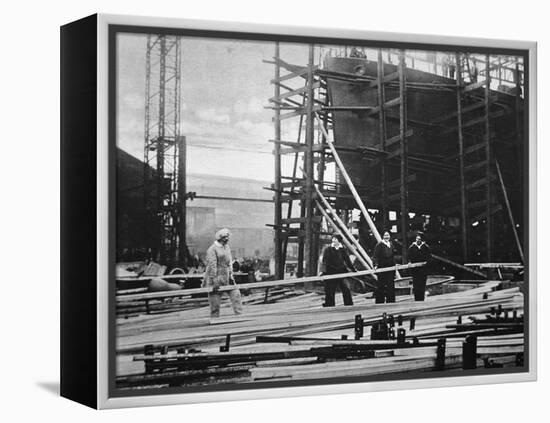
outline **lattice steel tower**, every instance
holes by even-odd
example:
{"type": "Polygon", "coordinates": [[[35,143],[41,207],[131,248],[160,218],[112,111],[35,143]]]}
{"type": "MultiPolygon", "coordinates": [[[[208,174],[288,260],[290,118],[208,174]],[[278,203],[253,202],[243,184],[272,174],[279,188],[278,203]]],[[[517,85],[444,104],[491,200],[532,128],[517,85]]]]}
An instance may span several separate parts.
{"type": "Polygon", "coordinates": [[[184,265],[187,251],[185,243],[185,138],[180,135],[181,51],[179,37],[167,35],[148,35],[146,55],[145,143],[144,150],[144,200],[147,213],[146,232],[151,258],[169,266],[184,265]]]}

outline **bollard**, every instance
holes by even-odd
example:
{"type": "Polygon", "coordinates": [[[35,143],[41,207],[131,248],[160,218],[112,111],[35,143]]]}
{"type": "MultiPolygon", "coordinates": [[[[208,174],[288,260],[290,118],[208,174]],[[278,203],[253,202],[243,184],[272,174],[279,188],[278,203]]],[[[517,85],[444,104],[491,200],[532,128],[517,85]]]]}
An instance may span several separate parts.
{"type": "Polygon", "coordinates": [[[224,346],[220,346],[219,351],[222,352],[229,352],[230,344],[231,335],[229,334],[227,334],[226,337],[226,341],[224,346]]]}
{"type": "Polygon", "coordinates": [[[402,315],[398,315],[397,319],[398,325],[399,326],[403,326],[403,317],[402,315]]]}
{"type": "Polygon", "coordinates": [[[347,340],[348,339],[348,335],[341,335],[341,340],[347,340]]]}
{"type": "Polygon", "coordinates": [[[522,352],[518,353],[516,355],[515,361],[516,367],[523,367],[524,365],[524,353],[522,352]]]}
{"type": "Polygon", "coordinates": [[[463,369],[466,370],[477,369],[477,337],[472,335],[468,335],[463,343],[463,369]]]}
{"type": "Polygon", "coordinates": [[[405,329],[401,327],[402,328],[398,328],[397,335],[397,342],[398,344],[402,344],[405,343],[406,337],[406,331],[405,329]]]}
{"type": "Polygon", "coordinates": [[[354,329],[355,335],[355,339],[357,340],[361,339],[364,335],[364,322],[361,315],[359,314],[355,316],[355,331],[354,329]]]}
{"type": "Polygon", "coordinates": [[[378,323],[374,323],[370,328],[370,339],[373,340],[379,339],[378,336],[378,334],[380,330],[380,324],[378,323]]]}
{"type": "Polygon", "coordinates": [[[410,319],[410,323],[409,330],[413,330],[415,329],[415,325],[416,319],[417,318],[413,317],[410,319]]]}
{"type": "Polygon", "coordinates": [[[437,371],[441,371],[445,369],[445,361],[446,343],[446,339],[444,338],[440,338],[437,342],[436,357],[436,361],[435,370],[437,371]]]}

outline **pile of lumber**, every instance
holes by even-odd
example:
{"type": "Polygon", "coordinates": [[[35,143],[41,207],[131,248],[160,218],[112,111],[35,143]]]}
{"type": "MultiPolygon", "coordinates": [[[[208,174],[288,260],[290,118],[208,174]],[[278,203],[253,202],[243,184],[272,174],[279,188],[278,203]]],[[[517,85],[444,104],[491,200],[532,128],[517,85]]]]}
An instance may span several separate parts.
{"type": "Polygon", "coordinates": [[[355,376],[368,377],[383,374],[404,374],[412,372],[459,371],[466,369],[522,365],[524,345],[523,296],[517,287],[502,289],[500,281],[486,281],[474,289],[429,297],[423,302],[414,302],[410,296],[399,297],[394,304],[374,304],[370,294],[354,295],[354,306],[322,307],[323,295],[284,287],[270,290],[273,301],[264,304],[264,290],[243,297],[243,315],[233,315],[229,304],[222,306],[222,318],[210,319],[208,306],[197,304],[166,314],[146,314],[117,319],[117,386],[124,388],[160,386],[179,386],[281,380],[316,379],[355,376]]]}

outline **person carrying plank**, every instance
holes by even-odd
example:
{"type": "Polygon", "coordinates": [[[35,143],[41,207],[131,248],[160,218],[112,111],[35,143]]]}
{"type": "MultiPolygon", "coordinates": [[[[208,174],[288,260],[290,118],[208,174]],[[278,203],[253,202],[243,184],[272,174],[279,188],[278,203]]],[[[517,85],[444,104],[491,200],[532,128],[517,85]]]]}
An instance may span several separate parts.
{"type": "MultiPolygon", "coordinates": [[[[351,271],[356,271],[351,261],[345,248],[341,243],[342,239],[341,235],[337,234],[332,236],[332,243],[324,250],[322,260],[320,277],[324,274],[328,275],[332,274],[347,273],[351,271]]],[[[324,282],[325,298],[324,307],[335,307],[335,298],[336,288],[339,287],[342,293],[344,305],[353,305],[352,295],[346,279],[333,279],[324,282]]]]}
{"type": "MultiPolygon", "coordinates": [[[[378,273],[377,289],[375,291],[375,303],[395,303],[395,288],[394,284],[395,274],[395,270],[390,270],[390,271],[378,273]]],[[[373,260],[375,269],[380,268],[393,267],[396,265],[394,255],[394,248],[390,241],[390,234],[386,231],[383,235],[383,239],[375,246],[373,260]]]]}
{"type": "Polygon", "coordinates": [[[208,297],[211,317],[219,317],[220,313],[221,295],[219,289],[221,286],[234,285],[236,287],[228,292],[231,302],[235,314],[242,314],[242,308],[241,295],[233,277],[232,260],[231,252],[228,243],[230,235],[230,231],[225,228],[216,232],[214,242],[208,249],[206,253],[206,267],[203,282],[203,287],[213,287],[213,292],[208,293],[208,297]]]}

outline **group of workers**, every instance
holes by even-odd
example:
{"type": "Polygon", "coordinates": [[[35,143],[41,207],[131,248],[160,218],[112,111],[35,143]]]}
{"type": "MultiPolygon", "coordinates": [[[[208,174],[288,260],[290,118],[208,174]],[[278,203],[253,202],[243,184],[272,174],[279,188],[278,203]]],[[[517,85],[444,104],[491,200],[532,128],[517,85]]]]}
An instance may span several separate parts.
{"type": "MultiPolygon", "coordinates": [[[[241,314],[243,310],[240,292],[234,278],[232,264],[233,262],[229,245],[230,231],[224,228],[215,233],[215,242],[207,249],[203,287],[213,287],[208,296],[211,317],[220,317],[221,295],[220,288],[225,286],[234,285],[234,289],[227,290],[235,314],[241,314]]],[[[382,272],[377,272],[376,288],[374,293],[375,303],[395,303],[395,268],[396,264],[394,247],[390,240],[390,232],[384,232],[383,237],[374,250],[373,259],[374,269],[389,268],[382,272]]],[[[331,275],[355,272],[356,270],[345,248],[342,244],[342,237],[338,234],[333,234],[331,243],[323,252],[320,275],[331,275]]],[[[324,284],[325,296],[324,307],[335,307],[335,294],[338,287],[341,291],[344,305],[349,306],[353,305],[352,293],[346,278],[325,280],[324,284]]],[[[430,249],[423,239],[423,235],[419,233],[414,241],[408,249],[408,258],[410,263],[424,262],[428,261],[432,255],[430,249]]],[[[415,301],[424,301],[427,276],[425,266],[411,268],[413,283],[413,292],[415,301]]]]}
{"type": "MultiPolygon", "coordinates": [[[[390,232],[384,232],[383,237],[374,250],[373,259],[374,269],[389,268],[383,272],[377,272],[376,288],[374,293],[375,303],[395,303],[395,268],[396,264],[394,247],[390,240],[390,232]]],[[[324,250],[320,275],[329,274],[338,274],[356,271],[342,243],[342,237],[336,233],[332,238],[331,245],[324,250]]],[[[344,305],[353,305],[351,293],[347,278],[325,280],[325,307],[335,306],[335,292],[338,287],[342,293],[344,305]]],[[[427,262],[431,256],[431,250],[424,240],[422,234],[418,234],[408,250],[408,258],[411,263],[427,262]]],[[[413,290],[415,301],[424,301],[427,277],[425,266],[412,268],[413,290]]]]}

